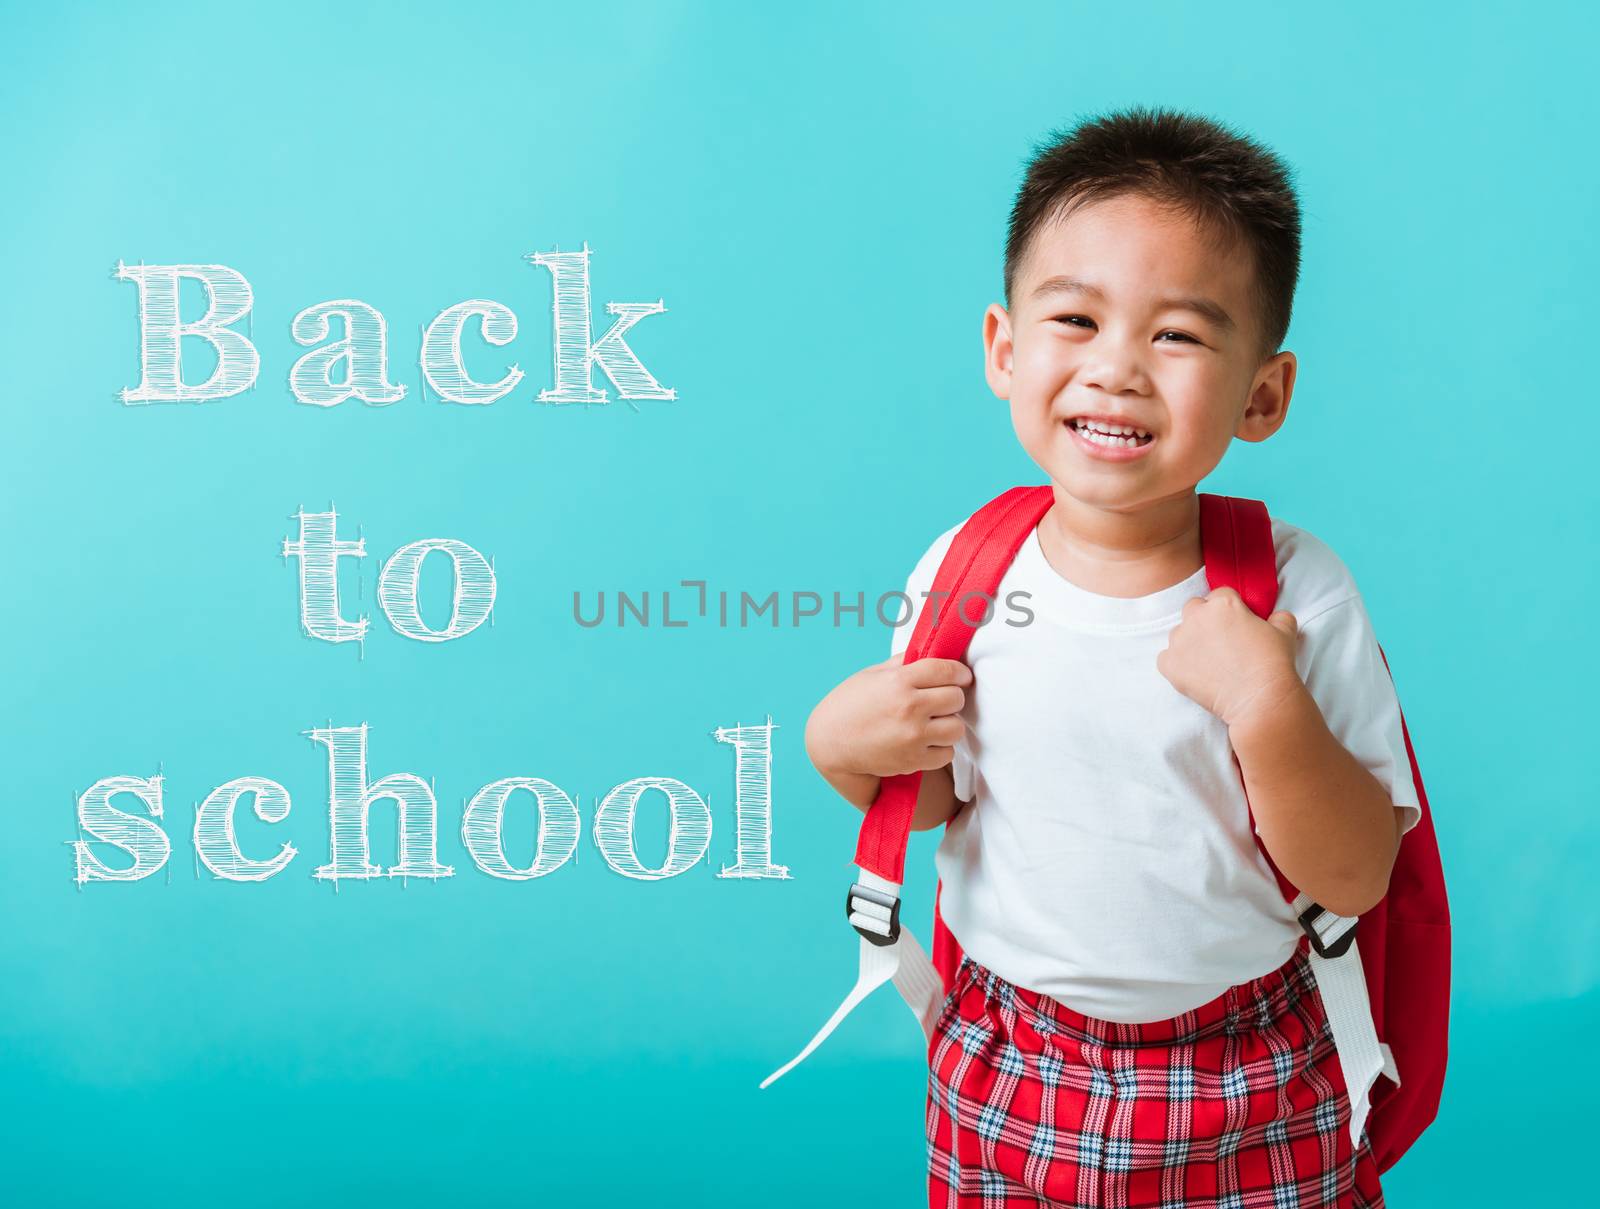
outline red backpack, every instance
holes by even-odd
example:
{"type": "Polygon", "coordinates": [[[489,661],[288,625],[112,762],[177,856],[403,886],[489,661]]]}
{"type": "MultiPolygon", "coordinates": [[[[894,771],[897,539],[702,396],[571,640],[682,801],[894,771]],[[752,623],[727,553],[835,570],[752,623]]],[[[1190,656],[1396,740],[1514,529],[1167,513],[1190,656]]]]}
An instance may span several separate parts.
{"type": "MultiPolygon", "coordinates": [[[[1421,777],[1402,713],[1402,728],[1422,817],[1401,840],[1386,895],[1373,909],[1356,918],[1334,916],[1297,891],[1282,875],[1256,834],[1258,846],[1311,941],[1313,963],[1352,1100],[1352,1142],[1357,1140],[1364,1124],[1380,1173],[1393,1166],[1435,1117],[1440,1102],[1447,1054],[1450,948],[1449,912],[1438,846],[1421,777]]],[[[932,961],[899,919],[900,892],[913,813],[922,773],[885,777],[862,825],[856,855],[859,877],[847,896],[846,913],[861,938],[859,980],[839,1008],[801,1053],[761,1083],[763,1088],[804,1059],[868,993],[891,978],[930,1036],[963,954],[939,914],[939,887],[935,891],[932,961]]],[[[905,662],[927,657],[961,660],[1016,553],[1054,501],[1049,485],[1012,487],[977,511],[959,531],[945,554],[906,648],[905,662]]],[[[1209,588],[1233,587],[1260,618],[1271,615],[1278,595],[1276,559],[1268,511],[1261,501],[1199,493],[1201,534],[1209,588]]]]}

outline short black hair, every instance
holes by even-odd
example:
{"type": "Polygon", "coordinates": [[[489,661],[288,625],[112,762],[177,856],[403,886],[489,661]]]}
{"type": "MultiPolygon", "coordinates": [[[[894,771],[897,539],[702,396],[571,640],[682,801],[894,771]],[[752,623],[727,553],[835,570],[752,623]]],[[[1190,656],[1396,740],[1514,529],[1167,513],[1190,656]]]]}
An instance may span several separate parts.
{"type": "Polygon", "coordinates": [[[1091,202],[1135,193],[1173,208],[1254,253],[1263,360],[1280,350],[1288,331],[1300,264],[1301,234],[1300,210],[1289,167],[1267,147],[1209,118],[1177,111],[1142,106],[1096,115],[1035,145],[1011,213],[1005,256],[1004,285],[1007,309],[1011,308],[1016,275],[1031,241],[1041,228],[1091,202]]]}

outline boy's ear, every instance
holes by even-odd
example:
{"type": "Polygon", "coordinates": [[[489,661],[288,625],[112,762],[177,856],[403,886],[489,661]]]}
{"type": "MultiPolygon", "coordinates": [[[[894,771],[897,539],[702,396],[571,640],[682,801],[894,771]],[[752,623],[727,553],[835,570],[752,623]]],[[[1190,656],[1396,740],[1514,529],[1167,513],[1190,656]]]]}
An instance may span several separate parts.
{"type": "Polygon", "coordinates": [[[1000,303],[991,303],[983,316],[983,338],[985,353],[985,376],[992,391],[999,399],[1008,399],[1012,374],[1013,347],[1010,317],[1000,303]]]}
{"type": "Polygon", "coordinates": [[[1277,431],[1285,421],[1297,373],[1297,360],[1294,353],[1284,350],[1269,358],[1257,372],[1253,381],[1247,403],[1236,430],[1236,438],[1252,442],[1263,441],[1277,431]]]}

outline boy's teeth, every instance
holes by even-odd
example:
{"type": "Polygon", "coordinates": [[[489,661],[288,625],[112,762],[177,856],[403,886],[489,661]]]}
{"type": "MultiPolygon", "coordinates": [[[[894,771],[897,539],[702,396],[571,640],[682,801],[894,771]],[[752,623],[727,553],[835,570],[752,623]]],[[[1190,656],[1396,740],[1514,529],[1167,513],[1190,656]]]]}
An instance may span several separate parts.
{"type": "Polygon", "coordinates": [[[1128,426],[1112,425],[1080,419],[1075,419],[1072,424],[1076,431],[1093,442],[1110,446],[1127,446],[1143,444],[1149,433],[1128,426]]]}

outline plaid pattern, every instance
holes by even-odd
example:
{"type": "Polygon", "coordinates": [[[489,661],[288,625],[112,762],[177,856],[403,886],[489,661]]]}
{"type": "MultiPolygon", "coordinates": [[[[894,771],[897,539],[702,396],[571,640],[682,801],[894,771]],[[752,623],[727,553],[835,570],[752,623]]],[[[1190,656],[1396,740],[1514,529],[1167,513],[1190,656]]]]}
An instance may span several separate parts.
{"type": "Polygon", "coordinates": [[[964,955],[931,1040],[927,1126],[931,1209],[1091,1208],[1120,1209],[1383,1209],[1378,1173],[1365,1133],[1353,1154],[1349,1136],[1350,1103],[1305,938],[1286,964],[1171,1020],[1126,1025],[1088,1017],[1049,997],[1015,986],[964,955]]]}

